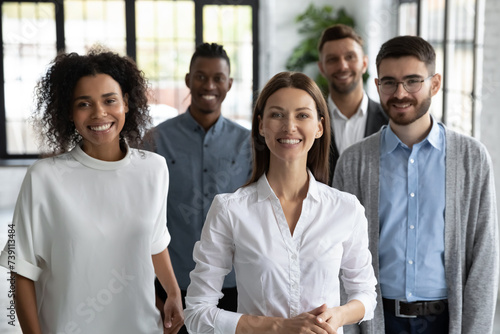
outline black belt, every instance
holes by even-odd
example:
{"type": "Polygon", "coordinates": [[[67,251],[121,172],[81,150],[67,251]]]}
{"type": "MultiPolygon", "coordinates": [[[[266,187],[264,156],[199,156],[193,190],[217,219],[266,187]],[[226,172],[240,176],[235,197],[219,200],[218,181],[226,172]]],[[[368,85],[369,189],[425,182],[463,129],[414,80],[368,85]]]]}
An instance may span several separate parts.
{"type": "Polygon", "coordinates": [[[448,305],[447,300],[425,301],[419,301],[410,303],[402,301],[382,298],[383,302],[384,311],[388,311],[398,317],[410,318],[414,318],[418,316],[436,315],[441,314],[448,309],[448,305]]]}

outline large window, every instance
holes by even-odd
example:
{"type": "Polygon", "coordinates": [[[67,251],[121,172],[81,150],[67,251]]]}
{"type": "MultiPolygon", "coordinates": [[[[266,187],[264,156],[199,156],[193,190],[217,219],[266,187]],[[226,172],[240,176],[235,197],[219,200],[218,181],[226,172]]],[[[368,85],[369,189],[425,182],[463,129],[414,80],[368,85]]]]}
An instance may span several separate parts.
{"type": "Polygon", "coordinates": [[[36,83],[58,51],[84,53],[97,44],[124,55],[127,54],[135,60],[150,82],[151,90],[150,104],[154,123],[158,123],[185,111],[190,102],[189,91],[185,85],[184,78],[189,69],[189,62],[196,45],[205,42],[215,42],[225,46],[231,61],[231,74],[234,79],[233,86],[223,105],[223,115],[248,126],[250,122],[252,102],[258,81],[258,21],[258,0],[221,1],[217,0],[60,0],[56,1],[3,1],[0,10],[0,36],[3,47],[1,51],[0,73],[4,83],[0,92],[0,160],[12,159],[35,158],[37,154],[36,137],[28,121],[33,109],[33,92],[36,83]]]}
{"type": "Polygon", "coordinates": [[[434,99],[431,110],[432,114],[452,128],[462,133],[476,135],[481,102],[479,83],[481,79],[483,37],[482,26],[484,14],[484,0],[401,0],[399,7],[399,35],[407,34],[418,35],[430,42],[436,50],[437,58],[437,71],[443,75],[442,89],[434,99]]]}

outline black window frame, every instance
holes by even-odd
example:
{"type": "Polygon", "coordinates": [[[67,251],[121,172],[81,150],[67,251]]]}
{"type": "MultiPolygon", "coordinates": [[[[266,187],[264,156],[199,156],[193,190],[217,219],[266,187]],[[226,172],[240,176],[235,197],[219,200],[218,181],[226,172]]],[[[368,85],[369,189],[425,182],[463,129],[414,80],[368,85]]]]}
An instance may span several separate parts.
{"type": "MultiPolygon", "coordinates": [[[[480,22],[478,13],[481,8],[480,0],[475,0],[474,35],[474,39],[472,43],[474,49],[473,54],[473,74],[472,72],[473,81],[471,95],[471,136],[477,136],[479,124],[477,124],[481,106],[481,92],[478,92],[478,71],[481,70],[477,68],[478,58],[481,53],[483,47],[482,40],[479,29],[480,22]]],[[[442,123],[447,124],[448,98],[448,93],[450,90],[450,80],[447,74],[448,70],[448,56],[451,44],[460,44],[462,41],[450,40],[449,27],[451,0],[444,0],[445,4],[444,13],[444,25],[443,38],[441,42],[443,45],[443,69],[441,90],[443,91],[442,108],[442,123]]],[[[400,5],[407,3],[415,3],[417,6],[416,28],[417,36],[421,36],[422,10],[421,0],[399,0],[398,9],[400,5]]],[[[428,41],[431,43],[434,41],[428,41]]]]}
{"type": "MultiPolygon", "coordinates": [[[[252,6],[252,12],[253,58],[252,82],[253,100],[257,98],[257,89],[259,81],[259,0],[181,0],[194,2],[195,8],[195,45],[203,43],[203,7],[207,5],[237,5],[252,6]]],[[[0,78],[2,78],[2,84],[0,90],[0,166],[19,165],[30,165],[35,159],[39,158],[39,154],[9,154],[7,151],[7,137],[5,95],[4,72],[4,67],[3,34],[2,9],[0,6],[0,42],[2,46],[0,50],[0,78]]],[[[64,0],[4,0],[1,4],[10,2],[15,3],[51,3],[55,5],[56,43],[56,51],[61,52],[65,50],[64,10],[64,0]]],[[[126,51],[128,56],[135,60],[137,55],[136,40],[136,19],[135,0],[123,0],[125,4],[125,11],[126,51]]]]}

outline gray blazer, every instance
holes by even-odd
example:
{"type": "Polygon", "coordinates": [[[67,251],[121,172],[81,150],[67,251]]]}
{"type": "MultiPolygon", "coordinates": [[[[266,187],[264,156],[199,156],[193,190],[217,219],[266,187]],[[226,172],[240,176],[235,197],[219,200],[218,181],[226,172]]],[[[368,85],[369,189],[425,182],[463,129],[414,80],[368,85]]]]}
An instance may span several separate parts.
{"type": "MultiPolygon", "coordinates": [[[[446,191],[445,224],[445,271],[447,286],[450,318],[449,333],[492,333],[498,287],[499,271],[499,247],[497,215],[493,171],[490,157],[484,146],[478,141],[470,137],[459,134],[445,127],[446,139],[446,191]]],[[[332,186],[356,195],[365,208],[368,221],[368,230],[375,274],[379,275],[378,241],[379,233],[379,217],[378,213],[379,191],[379,150],[381,131],[348,148],[339,159],[332,186]]],[[[384,318],[379,284],[377,286],[377,306],[374,319],[357,325],[348,326],[344,328],[345,333],[384,333],[384,318]]]]}

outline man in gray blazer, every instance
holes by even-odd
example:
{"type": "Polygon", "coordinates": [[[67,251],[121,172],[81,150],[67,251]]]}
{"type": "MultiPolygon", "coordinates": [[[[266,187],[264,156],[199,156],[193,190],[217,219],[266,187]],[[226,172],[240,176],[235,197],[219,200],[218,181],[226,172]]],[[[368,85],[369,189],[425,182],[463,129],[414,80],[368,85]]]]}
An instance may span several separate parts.
{"type": "Polygon", "coordinates": [[[441,77],[435,70],[435,52],[431,45],[420,37],[401,36],[391,39],[382,45],[376,60],[378,76],[376,82],[382,107],[389,117],[389,124],[375,134],[348,148],[339,159],[332,186],[356,195],[365,208],[368,221],[369,245],[372,255],[374,270],[378,280],[378,300],[374,320],[344,328],[345,333],[417,333],[428,334],[459,333],[463,334],[492,333],[499,278],[499,246],[495,192],[491,159],[484,146],[477,140],[450,130],[429,114],[432,97],[440,90],[441,77]]]}
{"type": "Polygon", "coordinates": [[[327,100],[329,109],[332,129],[332,134],[329,160],[330,166],[330,181],[331,181],[338,157],[346,148],[365,137],[378,131],[382,125],[387,124],[388,120],[380,105],[369,98],[363,88],[363,75],[367,69],[368,59],[363,50],[363,40],[351,27],[341,24],[336,24],[324,30],[318,44],[319,56],[318,66],[321,73],[329,83],[329,95],[327,100]]]}

